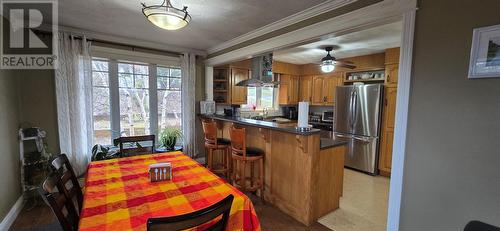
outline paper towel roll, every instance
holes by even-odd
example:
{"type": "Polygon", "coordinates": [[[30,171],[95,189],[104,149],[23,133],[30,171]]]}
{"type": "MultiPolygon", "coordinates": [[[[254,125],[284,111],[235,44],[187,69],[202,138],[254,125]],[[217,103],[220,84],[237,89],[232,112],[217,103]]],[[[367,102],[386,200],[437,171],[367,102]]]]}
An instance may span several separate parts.
{"type": "Polygon", "coordinates": [[[309,102],[299,102],[298,113],[298,123],[297,127],[302,128],[308,127],[309,106],[309,102]]]}

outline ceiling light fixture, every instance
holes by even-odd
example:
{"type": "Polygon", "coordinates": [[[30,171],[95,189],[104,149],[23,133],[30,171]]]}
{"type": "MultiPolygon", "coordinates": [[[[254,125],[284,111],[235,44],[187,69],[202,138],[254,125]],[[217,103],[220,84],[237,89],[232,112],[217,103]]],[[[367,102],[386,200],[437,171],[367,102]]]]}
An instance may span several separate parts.
{"type": "Polygon", "coordinates": [[[330,53],[333,49],[333,47],[327,47],[324,49],[328,52],[327,54],[321,61],[321,68],[322,72],[328,73],[334,71],[335,67],[335,57],[331,56],[330,53]]]}
{"type": "Polygon", "coordinates": [[[173,7],[170,0],[164,0],[161,5],[154,5],[148,6],[144,3],[142,3],[143,8],[142,11],[144,15],[150,22],[159,27],[163,29],[170,30],[177,30],[182,28],[186,26],[191,21],[191,17],[187,11],[187,6],[185,6],[181,9],[173,7]]]}

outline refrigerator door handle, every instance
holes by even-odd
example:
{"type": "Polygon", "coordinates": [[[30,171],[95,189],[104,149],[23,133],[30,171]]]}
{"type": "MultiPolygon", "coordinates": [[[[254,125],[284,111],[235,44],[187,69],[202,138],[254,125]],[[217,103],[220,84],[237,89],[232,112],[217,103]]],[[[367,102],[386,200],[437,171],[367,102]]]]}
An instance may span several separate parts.
{"type": "Polygon", "coordinates": [[[368,143],[372,140],[371,139],[366,137],[352,136],[353,139],[366,143],[368,143]]]}
{"type": "Polygon", "coordinates": [[[355,129],[354,128],[355,122],[357,115],[357,93],[355,89],[354,88],[351,94],[351,116],[350,120],[351,130],[355,129]]]}
{"type": "Polygon", "coordinates": [[[372,139],[369,137],[363,137],[351,135],[345,135],[336,133],[335,136],[342,138],[347,138],[357,140],[365,143],[369,143],[372,139]]]}

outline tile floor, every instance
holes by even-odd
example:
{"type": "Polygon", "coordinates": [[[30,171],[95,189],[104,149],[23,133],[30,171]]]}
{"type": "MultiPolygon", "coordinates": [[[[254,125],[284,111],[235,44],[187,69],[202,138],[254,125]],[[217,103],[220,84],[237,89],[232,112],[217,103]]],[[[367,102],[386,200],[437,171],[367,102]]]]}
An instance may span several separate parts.
{"type": "Polygon", "coordinates": [[[389,184],[390,178],[379,176],[371,176],[355,171],[348,169],[344,169],[344,190],[343,195],[340,200],[340,208],[337,210],[319,219],[319,223],[335,231],[381,231],[386,230],[387,210],[388,202],[389,184]]]}

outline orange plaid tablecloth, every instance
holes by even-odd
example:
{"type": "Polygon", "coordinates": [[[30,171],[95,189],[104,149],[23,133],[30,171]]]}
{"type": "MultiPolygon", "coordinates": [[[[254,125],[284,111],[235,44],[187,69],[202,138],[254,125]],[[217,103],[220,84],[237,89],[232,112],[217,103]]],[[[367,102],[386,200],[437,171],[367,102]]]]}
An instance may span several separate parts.
{"type": "Polygon", "coordinates": [[[84,198],[79,228],[80,231],[101,230],[146,230],[146,223],[148,218],[155,217],[173,216],[192,212],[209,206],[221,200],[231,193],[235,196],[231,209],[228,224],[228,230],[260,230],[260,224],[252,203],[248,197],[186,155],[180,152],[164,153],[93,162],[89,165],[86,180],[84,198]],[[171,162],[173,168],[172,173],[173,177],[172,181],[150,183],[148,176],[149,165],[160,162],[171,162]]]}

